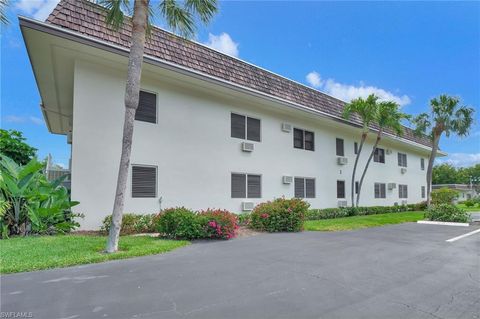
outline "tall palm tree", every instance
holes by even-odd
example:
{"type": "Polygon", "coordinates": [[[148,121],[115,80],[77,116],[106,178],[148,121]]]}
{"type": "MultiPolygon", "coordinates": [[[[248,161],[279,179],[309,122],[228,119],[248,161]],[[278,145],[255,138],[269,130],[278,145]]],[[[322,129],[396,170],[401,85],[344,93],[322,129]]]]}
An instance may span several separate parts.
{"type": "Polygon", "coordinates": [[[0,24],[4,24],[5,25],[9,23],[6,13],[7,8],[9,4],[9,0],[0,0],[0,24]]]}
{"type": "Polygon", "coordinates": [[[413,119],[416,135],[429,135],[432,141],[432,147],[428,165],[426,178],[427,186],[427,205],[430,205],[430,201],[432,174],[433,164],[438,150],[440,138],[444,133],[448,138],[452,133],[462,137],[468,136],[473,123],[474,113],[474,109],[467,106],[460,106],[460,102],[459,98],[449,96],[444,94],[430,100],[430,114],[426,113],[422,113],[413,119]]]}
{"type": "MultiPolygon", "coordinates": [[[[138,107],[141,75],[145,43],[150,19],[155,9],[150,3],[150,0],[135,0],[133,6],[131,44],[128,65],[125,95],[125,113],[121,156],[115,198],[112,215],[112,220],[106,250],[107,254],[117,251],[124,206],[124,199],[130,160],[135,113],[138,107]]],[[[191,37],[195,31],[195,18],[199,18],[204,23],[208,23],[217,11],[217,0],[186,0],[182,1],[172,0],[161,0],[158,5],[161,15],[172,30],[177,31],[185,37],[191,37]]],[[[106,22],[118,30],[124,22],[124,15],[122,9],[129,11],[131,0],[101,0],[100,3],[104,5],[108,11],[106,22]]]]}
{"type": "Polygon", "coordinates": [[[377,110],[375,113],[375,121],[378,126],[377,136],[373,147],[369,157],[364,168],[361,178],[359,182],[358,191],[356,199],[356,205],[358,207],[361,193],[361,190],[365,176],[378,145],[386,129],[390,129],[398,135],[402,135],[403,131],[402,120],[410,118],[409,116],[399,111],[399,106],[396,102],[390,101],[386,101],[378,103],[377,110]]]}
{"type": "Polygon", "coordinates": [[[352,207],[356,206],[355,205],[355,197],[354,190],[356,170],[360,156],[363,146],[368,134],[370,125],[375,118],[378,97],[372,94],[365,99],[360,97],[351,101],[351,102],[345,105],[343,113],[343,117],[346,119],[350,119],[353,113],[357,114],[362,121],[362,130],[360,142],[355,159],[352,175],[351,182],[351,197],[352,207]]]}

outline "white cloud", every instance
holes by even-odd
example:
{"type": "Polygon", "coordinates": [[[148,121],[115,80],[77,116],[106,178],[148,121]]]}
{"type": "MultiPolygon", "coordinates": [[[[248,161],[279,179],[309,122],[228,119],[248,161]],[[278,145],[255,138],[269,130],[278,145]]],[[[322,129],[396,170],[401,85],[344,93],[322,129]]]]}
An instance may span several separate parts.
{"type": "Polygon", "coordinates": [[[377,95],[382,102],[387,100],[396,102],[401,106],[403,106],[411,103],[410,98],[406,95],[398,96],[389,91],[373,86],[368,86],[362,83],[361,82],[358,86],[340,83],[331,78],[323,80],[318,72],[313,71],[307,74],[306,80],[311,86],[320,90],[328,94],[344,101],[349,102],[353,99],[360,97],[366,98],[371,94],[377,95]]]}
{"type": "Polygon", "coordinates": [[[447,163],[457,167],[468,167],[476,164],[480,164],[480,153],[451,153],[445,158],[437,158],[435,162],[438,164],[447,163]]]}
{"type": "Polygon", "coordinates": [[[13,115],[9,115],[4,118],[4,119],[6,122],[18,124],[32,123],[38,125],[43,125],[44,122],[43,119],[33,116],[21,116],[13,115]]]}
{"type": "Polygon", "coordinates": [[[58,4],[59,0],[20,0],[15,4],[15,8],[22,12],[22,13],[33,17],[34,19],[44,21],[53,10],[57,4],[58,4]]]}
{"type": "Polygon", "coordinates": [[[218,36],[210,33],[208,41],[205,44],[213,49],[234,57],[238,57],[239,52],[238,49],[238,43],[234,42],[230,36],[230,35],[224,32],[219,35],[218,36]]]}

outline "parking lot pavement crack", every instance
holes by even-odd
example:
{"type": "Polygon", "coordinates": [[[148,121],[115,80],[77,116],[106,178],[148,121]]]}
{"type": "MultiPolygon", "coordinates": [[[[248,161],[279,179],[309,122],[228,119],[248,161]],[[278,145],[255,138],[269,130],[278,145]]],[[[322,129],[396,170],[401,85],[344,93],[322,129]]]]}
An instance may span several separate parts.
{"type": "Polygon", "coordinates": [[[437,315],[433,312],[426,311],[419,308],[413,305],[410,305],[410,304],[393,301],[390,302],[401,305],[413,310],[429,315],[434,318],[441,319],[446,319],[442,317],[441,317],[437,315]]]}

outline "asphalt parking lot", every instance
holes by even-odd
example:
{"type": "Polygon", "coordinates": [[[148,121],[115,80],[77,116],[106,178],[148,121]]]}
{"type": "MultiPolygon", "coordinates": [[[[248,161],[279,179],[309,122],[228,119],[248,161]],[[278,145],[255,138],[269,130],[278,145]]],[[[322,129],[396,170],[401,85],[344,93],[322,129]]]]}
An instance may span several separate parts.
{"type": "Polygon", "coordinates": [[[1,305],[2,317],[10,312],[31,314],[34,318],[214,318],[480,318],[480,232],[451,242],[445,241],[480,228],[477,226],[461,227],[405,224],[345,232],[315,232],[268,234],[228,241],[202,242],[165,254],[61,269],[1,276],[1,305]]]}

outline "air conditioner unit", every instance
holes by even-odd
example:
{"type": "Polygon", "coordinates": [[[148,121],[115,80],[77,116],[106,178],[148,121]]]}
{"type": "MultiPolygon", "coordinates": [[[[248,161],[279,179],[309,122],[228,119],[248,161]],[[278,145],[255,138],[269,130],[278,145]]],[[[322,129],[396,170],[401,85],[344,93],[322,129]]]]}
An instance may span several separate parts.
{"type": "Polygon", "coordinates": [[[282,180],[283,182],[283,184],[291,184],[293,181],[293,177],[291,176],[285,176],[287,175],[283,176],[282,180]]]}
{"type": "Polygon", "coordinates": [[[242,151],[247,152],[253,152],[254,150],[254,144],[252,143],[246,142],[242,142],[242,151]]]}
{"type": "Polygon", "coordinates": [[[245,211],[252,211],[254,208],[254,203],[252,202],[242,202],[242,210],[245,211]]]}
{"type": "Polygon", "coordinates": [[[407,205],[407,200],[402,200],[401,203],[401,205],[407,205]]]}
{"type": "Polygon", "coordinates": [[[394,206],[398,206],[398,202],[394,202],[394,206]]]}
{"type": "Polygon", "coordinates": [[[407,168],[403,167],[401,169],[401,173],[404,174],[407,172],[407,168]]]}
{"type": "Polygon", "coordinates": [[[287,132],[291,132],[292,129],[292,125],[288,123],[282,123],[282,131],[287,132]]]}
{"type": "Polygon", "coordinates": [[[391,190],[395,189],[396,187],[396,183],[388,183],[388,189],[391,190]]]}
{"type": "Polygon", "coordinates": [[[348,162],[348,158],[346,157],[337,157],[337,164],[340,165],[346,165],[348,162]]]}
{"type": "Polygon", "coordinates": [[[392,154],[392,150],[390,149],[386,149],[386,154],[388,155],[392,154]]]}
{"type": "Polygon", "coordinates": [[[339,200],[338,203],[338,207],[347,207],[347,201],[345,200],[339,200]]]}
{"type": "Polygon", "coordinates": [[[72,144],[72,131],[69,131],[67,134],[67,144],[72,144]]]}

